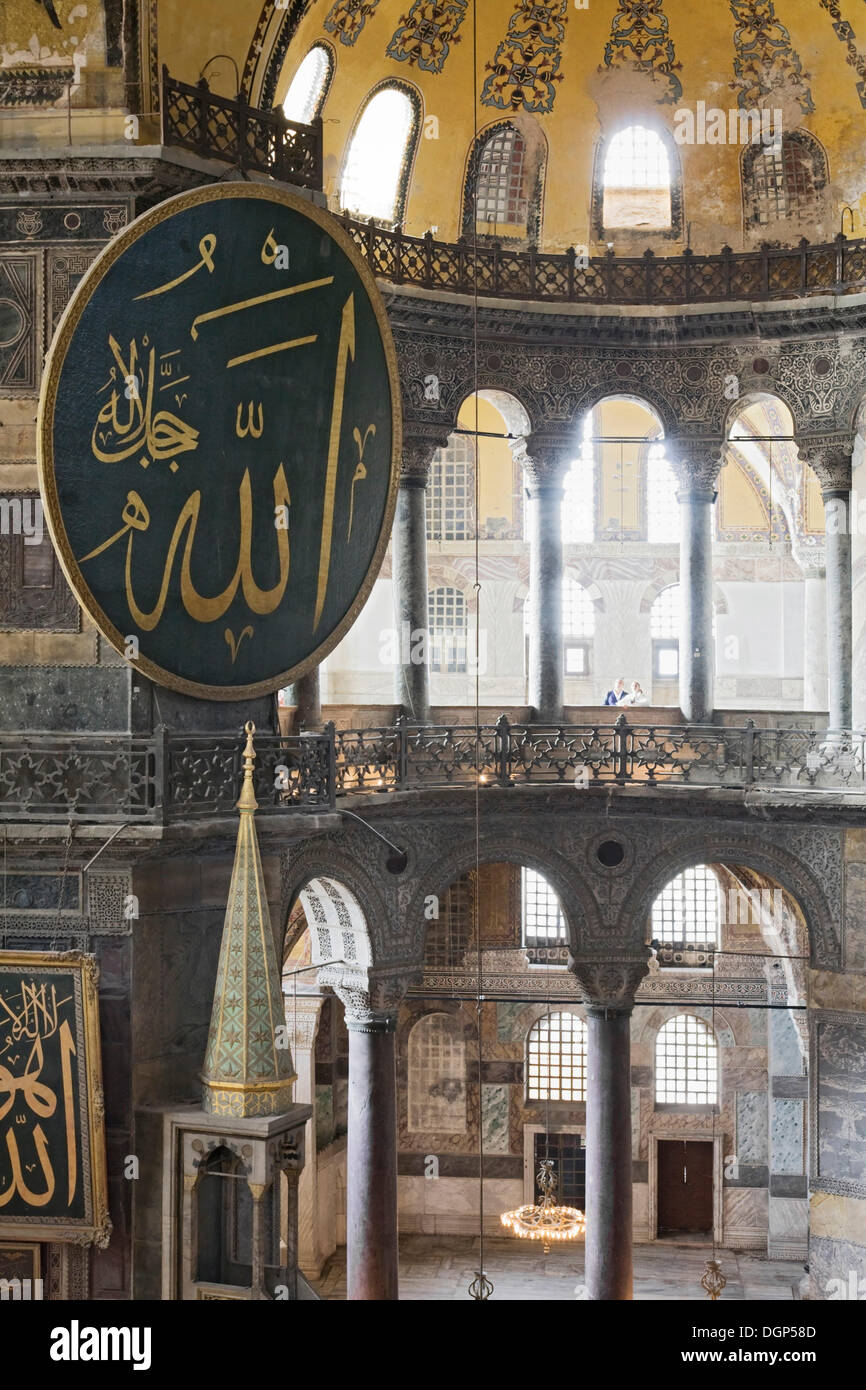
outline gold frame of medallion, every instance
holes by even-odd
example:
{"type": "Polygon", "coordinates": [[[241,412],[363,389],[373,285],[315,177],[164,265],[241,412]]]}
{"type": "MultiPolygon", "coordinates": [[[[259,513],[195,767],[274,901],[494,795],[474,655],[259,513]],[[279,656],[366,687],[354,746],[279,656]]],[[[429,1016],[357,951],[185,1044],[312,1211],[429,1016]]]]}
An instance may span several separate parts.
{"type": "MultiPolygon", "coordinates": [[[[76,1033],[76,1047],[84,1046],[86,1086],[86,1114],[90,1167],[89,1191],[86,1206],[90,1212],[90,1219],[42,1220],[37,1217],[5,1217],[0,1208],[0,1242],[64,1242],[83,1246],[93,1244],[100,1248],[107,1248],[112,1229],[108,1206],[105,1128],[99,1023],[98,986],[99,970],[94,956],[79,951],[57,952],[11,952],[0,952],[0,966],[20,969],[28,974],[38,975],[40,968],[55,971],[60,967],[76,970],[80,977],[81,1031],[76,1033]]],[[[82,1162],[82,1181],[86,1181],[86,1168],[82,1162]]],[[[85,1119],[82,1106],[77,1118],[81,1121],[85,1119]]]]}
{"type": "Polygon", "coordinates": [[[347,233],[331,213],[280,187],[245,182],[211,185],[172,196],[135,219],[106,246],[86,272],[62,316],[46,357],[38,408],[36,437],[39,486],[51,538],[66,579],[80,605],[127,664],[162,686],[194,697],[221,701],[244,700],[276,692],[314,669],[345,636],[366,602],[379,573],[390,538],[396,504],[402,448],[401,392],[395,347],[385,307],[374,276],[347,233]],[[155,226],[190,207],[227,198],[256,198],[280,204],[304,216],[328,233],[350,261],[361,280],[373,310],[383,346],[391,393],[391,471],[382,526],[370,565],[353,602],[336,628],[302,663],[249,686],[206,685],[177,675],[142,656],[134,660],[124,657],[126,638],[109,620],[93,596],[72,552],[60,512],[54,474],[53,437],[57,390],[66,355],[82,313],[102,279],[124,251],[155,226]]]}

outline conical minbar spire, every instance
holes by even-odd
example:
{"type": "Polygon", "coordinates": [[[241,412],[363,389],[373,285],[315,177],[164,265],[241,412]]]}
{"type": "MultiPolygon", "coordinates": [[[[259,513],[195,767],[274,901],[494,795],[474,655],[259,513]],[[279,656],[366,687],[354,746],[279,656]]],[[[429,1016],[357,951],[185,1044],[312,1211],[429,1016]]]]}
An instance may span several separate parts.
{"type": "Polygon", "coordinates": [[[282,1114],[292,1105],[292,1086],[295,1076],[290,1050],[277,1044],[285,1039],[285,1021],[279,973],[254,819],[257,804],[253,784],[254,750],[253,743],[254,725],[247,722],[243,785],[238,803],[240,821],[225,919],[203,1075],[203,1108],[209,1113],[242,1117],[282,1114]]]}

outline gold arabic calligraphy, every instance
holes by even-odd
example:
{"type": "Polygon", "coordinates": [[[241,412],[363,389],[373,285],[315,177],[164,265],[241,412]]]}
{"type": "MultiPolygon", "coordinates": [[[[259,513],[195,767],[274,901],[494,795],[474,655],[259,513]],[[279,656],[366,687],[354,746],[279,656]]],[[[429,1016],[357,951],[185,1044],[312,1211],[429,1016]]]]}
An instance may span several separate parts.
{"type": "Polygon", "coordinates": [[[37,1118],[30,1132],[42,1178],[41,1191],[24,1176],[38,1165],[22,1163],[18,1140],[13,1124],[9,1124],[4,1137],[11,1181],[0,1177],[0,1210],[18,1195],[26,1206],[38,1208],[50,1204],[56,1189],[56,1178],[50,1152],[50,1145],[40,1121],[49,1119],[57,1112],[58,1096],[53,1088],[41,1079],[45,1063],[44,1044],[56,1036],[59,1044],[67,1158],[67,1206],[71,1206],[77,1189],[78,1174],[73,1082],[71,1059],[77,1052],[68,1020],[60,1018],[60,1010],[70,999],[57,1000],[56,986],[38,985],[20,979],[20,988],[15,995],[0,996],[0,1009],[5,1017],[4,1049],[0,1053],[6,1060],[0,1063],[0,1121],[20,1103],[27,1108],[14,1111],[14,1125],[27,1125],[30,1114],[37,1118]],[[11,1068],[21,1061],[22,1049],[26,1054],[23,1070],[16,1074],[11,1068]]]}

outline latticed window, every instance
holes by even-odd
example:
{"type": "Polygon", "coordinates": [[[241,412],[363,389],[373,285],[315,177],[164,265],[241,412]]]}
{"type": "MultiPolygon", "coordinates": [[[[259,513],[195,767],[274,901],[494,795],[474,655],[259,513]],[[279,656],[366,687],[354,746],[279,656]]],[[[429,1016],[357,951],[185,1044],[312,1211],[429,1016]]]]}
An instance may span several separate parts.
{"type": "Polygon", "coordinates": [[[647,462],[647,538],[650,543],[663,543],[680,542],[680,506],[677,500],[678,483],[672,466],[665,457],[663,443],[650,446],[647,462]]]}
{"type": "Polygon", "coordinates": [[[430,481],[427,490],[427,539],[446,541],[469,539],[473,533],[475,445],[472,436],[453,434],[443,449],[437,450],[432,460],[430,481]]]}
{"type": "Polygon", "coordinates": [[[525,144],[523,137],[516,129],[503,129],[494,133],[485,143],[479,156],[476,184],[476,221],[480,224],[488,224],[492,230],[499,224],[526,226],[527,217],[527,201],[523,193],[525,144]]]}
{"type": "Polygon", "coordinates": [[[652,911],[652,925],[653,937],[662,943],[682,943],[699,947],[716,947],[719,943],[720,901],[720,888],[715,873],[707,865],[698,865],[687,869],[670,881],[655,900],[652,911]]]}
{"type": "Polygon", "coordinates": [[[563,632],[565,637],[590,637],[594,635],[596,614],[595,606],[587,590],[571,577],[566,576],[563,585],[563,632]]]}
{"type": "Polygon", "coordinates": [[[521,871],[522,913],[522,934],[523,946],[536,947],[567,942],[567,933],[565,921],[557,895],[547,880],[535,870],[524,867],[521,871]]]}
{"type": "Polygon", "coordinates": [[[657,1035],[655,1054],[655,1098],[657,1103],[668,1104],[703,1105],[716,1104],[718,1096],[718,1061],[716,1040],[711,1030],[704,1021],[690,1014],[681,1014],[665,1023],[657,1035]]]}
{"type": "Polygon", "coordinates": [[[432,671],[444,673],[465,673],[467,669],[468,616],[465,595],[459,590],[449,586],[443,586],[428,591],[428,622],[430,633],[430,667],[432,671]]]}
{"type": "Polygon", "coordinates": [[[679,584],[667,586],[660,592],[653,603],[650,613],[650,627],[653,655],[653,679],[659,681],[674,681],[678,679],[679,671],[680,589],[679,584]]]}
{"type": "Polygon", "coordinates": [[[817,196],[827,185],[826,159],[819,143],[808,132],[798,131],[784,136],[773,144],[748,146],[743,156],[743,173],[747,218],[750,225],[759,226],[790,218],[801,219],[815,216],[817,196]]]}
{"type": "Polygon", "coordinates": [[[475,899],[474,878],[473,874],[466,874],[450,885],[440,899],[438,917],[429,922],[426,935],[424,960],[425,968],[452,968],[463,964],[466,953],[476,945],[474,929],[475,913],[475,899]]]}
{"type": "Polygon", "coordinates": [[[345,160],[340,192],[341,208],[362,216],[375,218],[387,222],[394,222],[398,217],[402,182],[416,126],[415,107],[407,94],[396,87],[383,87],[370,98],[357,125],[345,160]]]}
{"type": "Polygon", "coordinates": [[[565,543],[590,543],[594,540],[595,500],[595,469],[592,443],[585,440],[579,458],[574,461],[564,479],[564,490],[562,507],[563,539],[565,543]]]}
{"type": "Polygon", "coordinates": [[[434,1013],[424,1017],[414,1026],[409,1036],[408,1059],[408,1130],[415,1131],[463,1132],[466,1128],[466,1062],[463,1026],[459,1018],[445,1013],[434,1013]]]}
{"type": "Polygon", "coordinates": [[[556,1012],[547,1015],[534,1025],[527,1038],[526,1089],[526,1100],[581,1101],[586,1099],[587,1035],[586,1024],[576,1015],[569,1012],[556,1012]]]}
{"type": "Polygon", "coordinates": [[[283,113],[287,119],[308,124],[320,114],[331,73],[331,56],[323,45],[315,45],[308,52],[295,73],[283,104],[283,113]]]}

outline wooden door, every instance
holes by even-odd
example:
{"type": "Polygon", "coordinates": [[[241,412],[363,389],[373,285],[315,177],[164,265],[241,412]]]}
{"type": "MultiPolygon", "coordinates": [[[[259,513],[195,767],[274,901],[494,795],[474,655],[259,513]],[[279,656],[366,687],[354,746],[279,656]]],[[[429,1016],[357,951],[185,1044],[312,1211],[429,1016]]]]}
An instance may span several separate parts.
{"type": "Polygon", "coordinates": [[[699,1141],[667,1140],[658,1142],[658,1234],[674,1232],[688,1232],[711,1233],[713,1222],[713,1146],[711,1142],[699,1141]]]}

